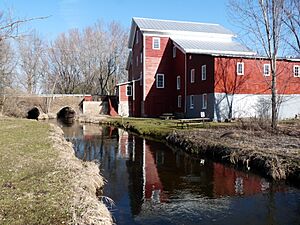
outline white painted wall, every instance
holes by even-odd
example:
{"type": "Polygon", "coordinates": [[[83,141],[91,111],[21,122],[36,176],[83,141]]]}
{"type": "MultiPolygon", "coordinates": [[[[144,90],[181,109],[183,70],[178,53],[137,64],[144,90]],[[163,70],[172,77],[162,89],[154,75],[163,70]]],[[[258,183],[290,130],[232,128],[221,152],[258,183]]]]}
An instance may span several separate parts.
{"type": "MultiPolygon", "coordinates": [[[[262,95],[240,94],[235,94],[234,96],[230,95],[227,97],[231,100],[233,98],[233,118],[250,117],[258,117],[263,108],[269,108],[269,115],[271,112],[271,95],[262,95]]],[[[279,119],[294,118],[296,114],[300,114],[300,94],[296,95],[281,95],[280,98],[283,99],[279,111],[279,119]]],[[[227,102],[225,93],[215,93],[215,101],[214,120],[223,120],[227,118],[229,108],[227,102]]]]}
{"type": "Polygon", "coordinates": [[[83,101],[83,114],[87,115],[91,115],[95,116],[100,115],[106,115],[108,112],[108,104],[107,102],[97,101],[83,101]]]}
{"type": "Polygon", "coordinates": [[[129,116],[129,106],[128,101],[120,101],[118,107],[118,113],[120,116],[127,117],[129,116]]]}

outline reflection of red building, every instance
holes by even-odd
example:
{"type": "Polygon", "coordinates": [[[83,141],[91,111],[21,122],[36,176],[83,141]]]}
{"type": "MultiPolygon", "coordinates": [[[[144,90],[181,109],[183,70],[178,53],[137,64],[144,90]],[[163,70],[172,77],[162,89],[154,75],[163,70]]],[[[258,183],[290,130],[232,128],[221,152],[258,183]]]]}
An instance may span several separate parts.
{"type": "Polygon", "coordinates": [[[188,156],[182,155],[181,159],[177,159],[175,154],[171,153],[165,153],[160,146],[131,135],[126,132],[119,132],[119,154],[124,158],[128,158],[135,167],[135,171],[139,171],[137,176],[133,179],[140,179],[140,188],[143,199],[158,202],[165,202],[168,197],[165,192],[165,188],[169,192],[189,186],[191,192],[200,192],[205,195],[216,198],[224,196],[249,195],[253,195],[264,191],[269,188],[269,183],[258,176],[248,174],[223,165],[218,163],[205,162],[205,165],[200,164],[199,160],[190,161],[188,156]],[[171,184],[174,180],[179,183],[175,186],[171,184]],[[169,171],[162,175],[161,172],[167,169],[169,171]],[[173,179],[166,178],[166,176],[174,176],[173,179]],[[188,165],[184,162],[188,161],[188,165]],[[179,165],[175,165],[177,161],[179,165]]]}
{"type": "Polygon", "coordinates": [[[119,135],[119,153],[124,159],[130,156],[132,161],[135,161],[136,155],[136,151],[142,151],[141,165],[142,167],[143,185],[144,199],[152,199],[156,201],[164,201],[165,197],[163,194],[163,185],[160,179],[156,164],[156,159],[152,153],[149,145],[147,145],[146,140],[143,140],[143,145],[142,149],[136,149],[136,144],[135,137],[131,138],[134,140],[130,141],[129,138],[133,136],[128,134],[128,132],[120,130],[119,135]],[[132,146],[130,146],[131,144],[132,142],[132,146]]]}
{"type": "Polygon", "coordinates": [[[128,132],[119,129],[119,154],[121,154],[123,158],[127,158],[128,156],[128,148],[129,136],[128,132]]]}
{"type": "Polygon", "coordinates": [[[150,149],[150,146],[146,144],[146,143],[145,139],[143,143],[144,159],[145,164],[144,162],[145,189],[145,198],[147,199],[151,199],[155,201],[164,201],[165,196],[163,194],[163,185],[159,177],[159,173],[158,172],[155,158],[150,149]]]}
{"type": "Polygon", "coordinates": [[[214,173],[213,178],[214,183],[213,188],[213,192],[216,197],[224,196],[245,195],[252,195],[260,192],[264,190],[268,184],[263,184],[261,178],[253,175],[249,176],[245,173],[241,172],[229,167],[225,167],[224,165],[217,163],[213,163],[213,169],[214,173]]]}

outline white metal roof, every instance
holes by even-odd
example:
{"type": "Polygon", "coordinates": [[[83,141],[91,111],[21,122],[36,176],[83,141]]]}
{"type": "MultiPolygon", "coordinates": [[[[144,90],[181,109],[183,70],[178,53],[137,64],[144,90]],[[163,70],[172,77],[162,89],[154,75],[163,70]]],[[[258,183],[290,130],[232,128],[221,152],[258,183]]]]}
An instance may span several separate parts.
{"type": "Polygon", "coordinates": [[[234,33],[231,31],[218,24],[205,23],[191,22],[180,21],[164,20],[144,18],[133,18],[130,33],[128,45],[131,49],[133,46],[133,42],[137,27],[143,32],[148,32],[160,34],[175,35],[175,34],[188,35],[190,36],[195,35],[207,35],[207,34],[219,36],[230,37],[230,38],[234,36],[234,33]]]}
{"type": "Polygon", "coordinates": [[[245,46],[233,40],[234,36],[234,33],[218,24],[203,23],[191,22],[177,21],[142,18],[133,18],[129,39],[129,48],[132,48],[137,28],[139,28],[144,34],[153,35],[169,36],[176,44],[180,48],[187,53],[203,54],[234,55],[252,56],[257,54],[245,46]]]}
{"type": "Polygon", "coordinates": [[[213,41],[205,40],[189,39],[188,37],[184,39],[180,38],[172,37],[170,38],[175,42],[177,46],[187,53],[204,54],[220,54],[241,55],[255,55],[256,53],[252,51],[245,46],[237,42],[233,41],[213,41]]]}
{"type": "Polygon", "coordinates": [[[167,31],[176,31],[193,32],[210,33],[223,34],[230,35],[234,35],[231,31],[225,28],[218,24],[203,23],[191,22],[178,21],[164,20],[155,19],[141,18],[133,18],[133,19],[137,25],[141,30],[146,30],[167,31]]]}

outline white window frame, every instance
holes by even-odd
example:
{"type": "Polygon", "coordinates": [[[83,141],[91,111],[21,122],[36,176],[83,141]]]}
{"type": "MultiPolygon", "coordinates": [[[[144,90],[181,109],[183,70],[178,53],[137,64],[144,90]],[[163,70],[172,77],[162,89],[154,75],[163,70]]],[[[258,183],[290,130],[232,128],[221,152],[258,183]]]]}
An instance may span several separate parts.
{"type": "Polygon", "coordinates": [[[177,47],[175,46],[173,46],[173,58],[176,58],[176,51],[177,47]]]}
{"type": "Polygon", "coordinates": [[[132,96],[132,85],[126,85],[126,96],[132,96]],[[128,89],[129,91],[128,87],[129,89],[130,87],[130,94],[128,94],[128,89]]]}
{"type": "Polygon", "coordinates": [[[300,66],[298,65],[294,65],[293,67],[293,71],[294,77],[300,77],[300,66]]]}
{"type": "Polygon", "coordinates": [[[206,80],[207,76],[207,74],[206,65],[202,65],[201,68],[201,78],[202,80],[206,80]]]}
{"type": "Polygon", "coordinates": [[[207,109],[207,105],[208,99],[207,98],[207,94],[203,94],[202,97],[202,109],[207,109]]]}
{"type": "Polygon", "coordinates": [[[244,63],[242,62],[237,62],[237,68],[236,66],[237,75],[244,75],[244,63]],[[241,71],[239,71],[240,65],[241,67],[241,71]]]}
{"type": "Polygon", "coordinates": [[[176,78],[177,82],[177,90],[180,90],[181,86],[181,80],[180,76],[177,76],[177,80],[176,78]]]}
{"type": "Polygon", "coordinates": [[[195,69],[191,69],[190,74],[190,83],[195,83],[195,69]]]}
{"type": "Polygon", "coordinates": [[[194,95],[190,95],[190,109],[194,109],[194,95]]]}
{"type": "Polygon", "coordinates": [[[182,96],[180,95],[178,95],[177,100],[177,107],[180,108],[182,107],[182,96]]]}
{"type": "Polygon", "coordinates": [[[156,74],[156,88],[157,88],[161,89],[165,87],[165,83],[164,74],[158,74],[160,73],[156,74]],[[162,77],[162,86],[159,86],[159,77],[162,77]]]}
{"type": "Polygon", "coordinates": [[[142,65],[143,61],[143,52],[141,50],[140,55],[140,62],[142,65]]]}
{"type": "Polygon", "coordinates": [[[160,38],[158,37],[153,37],[152,40],[152,49],[156,50],[160,50],[160,38]],[[158,46],[155,46],[155,42],[157,41],[158,46]]]}
{"type": "Polygon", "coordinates": [[[264,64],[263,67],[263,75],[266,76],[270,76],[271,68],[270,64],[264,64]],[[264,73],[266,72],[266,68],[268,67],[268,73],[264,73]]]}

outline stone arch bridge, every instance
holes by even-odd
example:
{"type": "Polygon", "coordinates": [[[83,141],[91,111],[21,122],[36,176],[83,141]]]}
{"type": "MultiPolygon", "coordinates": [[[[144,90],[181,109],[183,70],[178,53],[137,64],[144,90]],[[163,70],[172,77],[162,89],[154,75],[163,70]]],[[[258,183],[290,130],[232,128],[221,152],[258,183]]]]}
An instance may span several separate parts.
{"type": "Polygon", "coordinates": [[[59,94],[47,95],[44,94],[40,95],[27,95],[11,96],[7,97],[7,101],[13,101],[17,111],[20,110],[23,117],[36,117],[37,114],[42,116],[46,114],[50,117],[54,118],[58,115],[60,111],[66,108],[69,108],[75,111],[75,114],[79,115],[82,114],[82,103],[85,97],[89,97],[92,95],[63,94],[59,94]]]}

